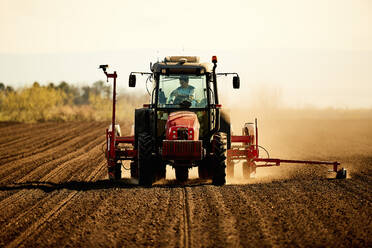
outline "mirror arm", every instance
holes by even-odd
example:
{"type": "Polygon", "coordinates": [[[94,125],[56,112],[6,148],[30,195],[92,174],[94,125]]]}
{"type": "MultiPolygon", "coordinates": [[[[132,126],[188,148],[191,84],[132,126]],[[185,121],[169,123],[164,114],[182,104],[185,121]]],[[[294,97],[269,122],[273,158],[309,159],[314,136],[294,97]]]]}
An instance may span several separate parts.
{"type": "Polygon", "coordinates": [[[232,75],[239,76],[238,73],[234,72],[230,73],[216,73],[217,76],[225,76],[232,75]]]}

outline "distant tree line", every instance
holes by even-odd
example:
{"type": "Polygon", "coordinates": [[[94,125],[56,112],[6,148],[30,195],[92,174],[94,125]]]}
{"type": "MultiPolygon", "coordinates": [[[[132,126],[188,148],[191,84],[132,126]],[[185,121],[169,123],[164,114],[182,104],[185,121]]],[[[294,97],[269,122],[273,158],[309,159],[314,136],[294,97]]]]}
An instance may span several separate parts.
{"type": "MultiPolygon", "coordinates": [[[[7,86],[3,83],[0,83],[0,121],[34,122],[53,121],[90,120],[110,120],[112,100],[111,97],[111,86],[106,84],[102,81],[96,81],[90,86],[86,86],[78,87],[63,81],[58,84],[50,83],[44,86],[40,85],[38,82],[34,82],[31,87],[26,87],[15,90],[11,86],[7,86]]],[[[128,93],[124,93],[118,96],[118,112],[125,112],[124,118],[131,118],[129,115],[134,108],[147,101],[146,95],[140,96],[134,96],[128,93]]]]}
{"type": "Polygon", "coordinates": [[[9,92],[13,92],[15,90],[10,86],[5,86],[5,84],[1,82],[0,83],[0,92],[3,93],[9,92]]]}

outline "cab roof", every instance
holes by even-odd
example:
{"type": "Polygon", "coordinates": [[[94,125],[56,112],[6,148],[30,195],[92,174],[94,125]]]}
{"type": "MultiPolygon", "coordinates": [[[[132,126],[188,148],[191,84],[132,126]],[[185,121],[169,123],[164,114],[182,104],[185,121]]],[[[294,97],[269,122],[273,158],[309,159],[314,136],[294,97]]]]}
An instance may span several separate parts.
{"type": "Polygon", "coordinates": [[[211,64],[205,63],[200,63],[199,61],[199,57],[195,56],[166,56],[162,62],[157,62],[151,67],[151,71],[153,72],[164,73],[164,70],[167,74],[169,73],[174,74],[178,73],[193,74],[203,74],[207,72],[211,72],[210,65],[211,64]]]}

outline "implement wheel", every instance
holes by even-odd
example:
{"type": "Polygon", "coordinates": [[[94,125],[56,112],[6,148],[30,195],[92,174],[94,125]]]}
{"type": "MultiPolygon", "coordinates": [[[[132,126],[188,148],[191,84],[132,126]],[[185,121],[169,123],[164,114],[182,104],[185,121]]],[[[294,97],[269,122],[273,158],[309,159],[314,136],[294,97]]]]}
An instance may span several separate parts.
{"type": "Polygon", "coordinates": [[[121,178],[121,167],[122,163],[118,161],[117,161],[113,167],[109,167],[108,170],[109,180],[113,181],[116,180],[120,180],[121,178]]]}
{"type": "Polygon", "coordinates": [[[243,162],[243,178],[245,179],[249,179],[253,178],[251,174],[255,171],[255,166],[256,166],[254,162],[243,162]]]}
{"type": "Polygon", "coordinates": [[[346,169],[342,168],[341,170],[337,171],[336,178],[337,179],[346,179],[347,177],[347,173],[346,169]]]}
{"type": "Polygon", "coordinates": [[[152,137],[147,133],[142,133],[138,135],[138,174],[139,184],[145,186],[151,186],[154,181],[154,176],[155,172],[151,162],[152,160],[152,154],[153,144],[152,137]]]}
{"type": "Polygon", "coordinates": [[[213,138],[212,147],[213,151],[212,164],[214,172],[213,171],[212,184],[215,185],[220,186],[225,184],[226,182],[226,175],[225,171],[226,167],[226,144],[227,142],[225,133],[216,133],[213,138]]]}
{"type": "Polygon", "coordinates": [[[232,160],[228,159],[227,158],[226,169],[226,173],[228,178],[234,178],[235,163],[232,160]]]}

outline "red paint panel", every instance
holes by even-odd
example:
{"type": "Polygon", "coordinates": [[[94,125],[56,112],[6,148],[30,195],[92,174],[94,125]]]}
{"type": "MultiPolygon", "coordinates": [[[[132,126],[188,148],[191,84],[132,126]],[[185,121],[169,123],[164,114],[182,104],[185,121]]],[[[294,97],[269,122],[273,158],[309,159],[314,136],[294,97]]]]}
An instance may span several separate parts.
{"type": "Polygon", "coordinates": [[[162,155],[163,159],[172,160],[201,160],[202,158],[202,152],[203,150],[202,145],[202,141],[182,140],[166,140],[164,141],[163,142],[162,151],[162,155]]]}
{"type": "Polygon", "coordinates": [[[116,137],[116,143],[129,143],[134,144],[134,138],[135,140],[134,136],[124,136],[120,137],[116,137]]]}
{"type": "Polygon", "coordinates": [[[231,142],[240,142],[249,143],[251,138],[248,136],[231,136],[231,142]]]}
{"type": "Polygon", "coordinates": [[[169,114],[168,119],[166,125],[166,139],[169,140],[174,140],[178,138],[177,136],[177,132],[178,128],[187,128],[189,133],[189,140],[195,140],[195,141],[199,139],[199,131],[200,125],[197,116],[194,112],[184,111],[177,111],[179,112],[174,112],[169,114]],[[190,135],[190,134],[190,130],[192,134],[192,139],[190,135]]]}

